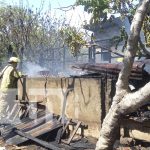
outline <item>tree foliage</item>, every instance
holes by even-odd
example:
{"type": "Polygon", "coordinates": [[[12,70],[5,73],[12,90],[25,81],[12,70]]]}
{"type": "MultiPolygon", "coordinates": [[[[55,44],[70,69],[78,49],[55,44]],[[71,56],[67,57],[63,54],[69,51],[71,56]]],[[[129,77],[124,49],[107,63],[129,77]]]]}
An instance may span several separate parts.
{"type": "Polygon", "coordinates": [[[92,13],[93,15],[91,19],[91,23],[93,24],[101,22],[100,21],[100,17],[102,20],[106,18],[106,14],[105,10],[109,7],[109,0],[77,0],[76,4],[78,5],[82,5],[84,6],[84,10],[89,13],[92,13]]]}
{"type": "Polygon", "coordinates": [[[129,14],[133,14],[135,10],[136,7],[137,6],[132,3],[134,1],[132,0],[77,0],[76,3],[76,5],[82,5],[84,6],[84,10],[89,13],[92,13],[93,15],[93,17],[91,19],[91,23],[100,23],[101,21],[105,21],[107,18],[107,14],[110,13],[119,13],[123,15],[129,14]]]}
{"type": "Polygon", "coordinates": [[[48,64],[53,66],[54,62],[63,60],[64,50],[63,52],[64,47],[70,50],[74,57],[79,53],[81,47],[85,42],[83,38],[83,33],[78,30],[74,27],[70,27],[66,22],[66,18],[59,19],[54,16],[52,16],[50,10],[43,12],[39,9],[40,10],[33,11],[29,8],[20,7],[15,5],[13,6],[6,6],[0,7],[0,58],[2,62],[12,55],[16,55],[25,60],[34,62],[41,65],[48,64]]]}
{"type": "Polygon", "coordinates": [[[149,12],[145,18],[143,25],[143,31],[145,36],[146,46],[149,47],[150,47],[150,15],[149,12]]]}
{"type": "Polygon", "coordinates": [[[78,30],[74,27],[65,27],[61,29],[60,32],[62,37],[63,37],[65,44],[67,44],[67,46],[71,49],[71,53],[75,56],[77,56],[78,53],[80,53],[80,50],[82,46],[86,44],[86,41],[84,39],[84,33],[77,31],[78,30]]]}
{"type": "Polygon", "coordinates": [[[26,9],[14,6],[8,6],[6,7],[0,8],[0,39],[1,43],[0,44],[0,48],[2,52],[1,55],[5,55],[6,56],[7,51],[12,51],[21,57],[22,54],[24,54],[26,58],[33,61],[33,60],[37,60],[38,62],[38,57],[42,55],[47,54],[46,56],[50,56],[53,49],[53,48],[62,46],[61,41],[61,39],[57,30],[61,23],[57,19],[53,18],[53,20],[48,13],[43,15],[38,12],[34,13],[31,9],[26,9]]]}

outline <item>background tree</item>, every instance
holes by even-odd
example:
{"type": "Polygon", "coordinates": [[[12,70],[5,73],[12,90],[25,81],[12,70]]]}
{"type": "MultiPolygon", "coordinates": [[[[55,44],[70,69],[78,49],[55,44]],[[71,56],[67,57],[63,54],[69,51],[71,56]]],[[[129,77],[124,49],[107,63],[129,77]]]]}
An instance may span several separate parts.
{"type": "Polygon", "coordinates": [[[76,5],[82,5],[84,6],[84,10],[89,13],[92,13],[91,21],[90,22],[91,24],[95,24],[100,23],[100,22],[105,20],[107,17],[107,13],[103,10],[106,10],[109,6],[109,0],[77,0],[76,3],[76,5]]]}
{"type": "Polygon", "coordinates": [[[63,27],[60,31],[61,35],[64,40],[64,44],[65,44],[70,48],[71,52],[74,56],[77,56],[80,51],[81,47],[85,45],[86,43],[86,41],[84,39],[84,33],[81,32],[76,29],[78,28],[67,26],[69,27],[63,27]]]}
{"type": "Polygon", "coordinates": [[[8,59],[11,55],[15,55],[19,56],[23,60],[33,62],[49,69],[54,68],[54,63],[60,64],[63,58],[64,52],[64,48],[69,49],[67,52],[69,53],[69,50],[75,56],[77,55],[80,50],[81,44],[82,46],[84,41],[82,34],[73,27],[70,27],[66,22],[66,18],[62,18],[58,19],[55,15],[52,16],[50,11],[48,10],[44,12],[40,9],[36,9],[36,11],[31,10],[30,8],[26,8],[13,5],[15,6],[4,6],[0,7],[0,50],[1,50],[0,54],[1,62],[8,59]],[[71,35],[72,39],[67,41],[68,36],[71,35]],[[67,36],[61,33],[65,30],[65,34],[68,33],[67,36]]]}
{"type": "MultiPolygon", "coordinates": [[[[38,52],[40,51],[44,53],[45,49],[49,48],[56,46],[53,41],[61,41],[62,40],[58,40],[59,36],[57,31],[58,25],[58,21],[57,23],[54,17],[53,19],[49,17],[49,14],[41,15],[40,11],[39,11],[35,13],[31,10],[29,9],[25,9],[15,6],[7,6],[0,9],[1,12],[0,17],[1,18],[0,22],[1,40],[1,49],[5,52],[7,51],[8,47],[13,49],[14,52],[18,55],[20,55],[22,49],[22,52],[24,48],[24,54],[25,52],[27,58],[32,60],[32,58],[36,58],[32,56],[37,56],[38,52]],[[41,46],[43,49],[41,50],[41,46]]],[[[58,47],[60,43],[57,43],[58,47]]],[[[60,22],[59,25],[60,27],[60,22]]]]}

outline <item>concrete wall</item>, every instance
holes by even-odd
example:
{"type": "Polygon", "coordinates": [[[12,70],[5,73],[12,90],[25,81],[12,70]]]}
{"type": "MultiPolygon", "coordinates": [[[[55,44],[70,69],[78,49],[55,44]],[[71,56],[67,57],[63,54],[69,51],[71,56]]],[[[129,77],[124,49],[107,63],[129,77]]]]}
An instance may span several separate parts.
{"type": "MultiPolygon", "coordinates": [[[[26,81],[26,90],[30,101],[41,101],[46,107],[49,112],[52,112],[56,114],[61,114],[64,100],[66,99],[66,106],[65,113],[66,117],[83,121],[84,123],[88,124],[88,130],[85,130],[85,135],[89,136],[98,137],[99,135],[99,129],[100,131],[102,121],[105,116],[107,111],[108,111],[111,101],[112,96],[114,92],[112,89],[114,90],[114,84],[113,80],[98,78],[47,78],[47,80],[44,78],[27,78],[26,81]]],[[[19,99],[25,98],[25,96],[22,96],[22,88],[20,84],[19,85],[19,99]]]]}

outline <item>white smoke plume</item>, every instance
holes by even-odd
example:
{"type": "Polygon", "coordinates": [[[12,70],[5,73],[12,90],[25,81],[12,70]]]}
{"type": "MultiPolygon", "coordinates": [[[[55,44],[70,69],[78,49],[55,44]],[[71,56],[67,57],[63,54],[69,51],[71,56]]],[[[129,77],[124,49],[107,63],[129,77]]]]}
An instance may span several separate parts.
{"type": "Polygon", "coordinates": [[[24,62],[23,65],[23,70],[22,68],[23,73],[31,77],[34,76],[35,77],[36,76],[40,76],[39,72],[40,73],[42,71],[48,71],[48,69],[44,67],[42,67],[39,65],[32,62],[24,62]]]}

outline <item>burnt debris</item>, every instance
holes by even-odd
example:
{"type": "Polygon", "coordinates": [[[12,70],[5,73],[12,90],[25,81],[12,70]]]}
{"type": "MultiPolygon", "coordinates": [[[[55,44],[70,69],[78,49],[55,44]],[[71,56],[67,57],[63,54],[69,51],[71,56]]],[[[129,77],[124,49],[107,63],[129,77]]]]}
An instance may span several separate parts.
{"type": "MultiPolygon", "coordinates": [[[[18,146],[25,145],[34,144],[38,146],[40,146],[46,149],[59,150],[59,149],[63,150],[68,149],[75,149],[76,146],[79,147],[79,145],[82,145],[81,147],[89,148],[91,147],[95,147],[95,144],[89,144],[90,145],[89,146],[84,143],[87,143],[88,145],[88,141],[87,140],[83,142],[82,140],[85,138],[83,132],[84,134],[83,130],[88,128],[88,126],[82,122],[81,121],[65,118],[64,122],[61,121],[62,117],[51,113],[47,113],[45,114],[44,110],[40,111],[37,108],[37,118],[31,118],[27,115],[23,117],[20,121],[17,120],[17,116],[14,120],[14,116],[16,116],[19,114],[18,111],[21,111],[23,105],[18,105],[21,106],[21,109],[15,106],[13,114],[12,112],[13,117],[9,115],[10,119],[8,123],[1,123],[0,125],[1,133],[0,140],[0,144],[1,146],[4,141],[6,146],[7,145],[14,145],[18,146]],[[81,127],[81,131],[80,135],[78,132],[78,140],[76,143],[74,138],[77,134],[77,130],[81,127]],[[73,126],[74,130],[70,130],[68,126],[73,126]],[[83,145],[82,144],[77,142],[81,142],[82,141],[83,145]],[[17,115],[15,113],[16,111],[17,115]]],[[[35,108],[29,108],[31,109],[26,109],[24,110],[28,111],[35,108]]],[[[26,112],[22,111],[23,113],[27,114],[30,112],[26,112]]]]}

